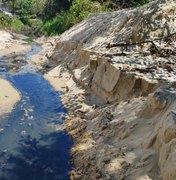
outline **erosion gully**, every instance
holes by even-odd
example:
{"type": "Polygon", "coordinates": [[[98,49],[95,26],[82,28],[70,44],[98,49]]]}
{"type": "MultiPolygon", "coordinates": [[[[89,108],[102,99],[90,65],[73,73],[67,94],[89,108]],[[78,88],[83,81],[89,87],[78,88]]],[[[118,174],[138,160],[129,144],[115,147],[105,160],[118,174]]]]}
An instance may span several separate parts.
{"type": "Polygon", "coordinates": [[[50,84],[44,79],[41,73],[37,71],[34,65],[30,62],[30,58],[41,51],[41,47],[37,43],[32,43],[32,50],[22,55],[13,55],[6,57],[0,57],[0,76],[11,82],[18,90],[21,94],[21,99],[12,112],[0,118],[0,180],[65,180],[69,179],[69,172],[72,168],[70,152],[70,149],[72,145],[72,139],[66,132],[63,127],[65,116],[67,112],[60,99],[61,92],[54,91],[50,84]]]}

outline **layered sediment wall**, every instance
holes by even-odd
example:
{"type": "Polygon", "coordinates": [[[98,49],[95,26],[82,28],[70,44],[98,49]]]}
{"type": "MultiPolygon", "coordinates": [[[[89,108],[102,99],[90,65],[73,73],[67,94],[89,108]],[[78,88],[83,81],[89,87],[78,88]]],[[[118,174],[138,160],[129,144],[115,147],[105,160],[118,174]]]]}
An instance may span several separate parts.
{"type": "Polygon", "coordinates": [[[48,55],[50,60],[48,63],[55,68],[46,74],[46,78],[55,86],[62,81],[62,89],[65,89],[65,93],[62,98],[66,106],[70,110],[66,125],[67,130],[74,137],[74,146],[72,150],[74,164],[75,168],[71,176],[74,179],[126,179],[134,180],[139,179],[155,179],[174,180],[176,176],[176,169],[175,162],[176,154],[175,150],[176,134],[176,67],[176,55],[175,51],[176,45],[176,2],[173,0],[158,0],[139,8],[123,10],[111,13],[105,13],[93,15],[64,33],[57,40],[55,49],[48,55]]]}

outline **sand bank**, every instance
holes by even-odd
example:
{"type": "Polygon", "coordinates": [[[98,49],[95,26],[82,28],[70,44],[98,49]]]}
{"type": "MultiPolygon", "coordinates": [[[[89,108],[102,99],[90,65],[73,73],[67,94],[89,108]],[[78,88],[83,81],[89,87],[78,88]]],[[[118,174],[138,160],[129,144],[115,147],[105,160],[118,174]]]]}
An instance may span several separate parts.
{"type": "Polygon", "coordinates": [[[176,41],[175,28],[175,1],[158,0],[142,7],[135,9],[128,9],[110,13],[105,13],[92,16],[72,28],[61,35],[56,42],[55,49],[48,63],[50,71],[45,76],[58,91],[61,85],[66,92],[62,96],[62,102],[68,110],[68,114],[66,120],[66,129],[73,138],[74,142],[72,149],[72,153],[74,168],[71,179],[78,180],[97,179],[110,180],[114,179],[133,180],[175,180],[176,174],[176,154],[175,150],[176,144],[176,86],[175,45],[176,41]],[[151,44],[146,43],[141,47],[136,44],[133,48],[130,43],[143,42],[152,39],[156,47],[154,52],[151,44]],[[125,41],[129,47],[124,50],[121,46],[125,41]],[[166,31],[163,27],[167,27],[170,31],[166,31]],[[169,44],[165,40],[169,38],[169,44]],[[54,69],[51,70],[52,65],[54,69]]]}
{"type": "Polygon", "coordinates": [[[16,34],[4,31],[0,31],[0,56],[4,56],[8,55],[12,53],[17,53],[19,54],[24,52],[27,51],[31,50],[31,46],[27,43],[29,42],[23,41],[28,37],[24,36],[23,36],[16,34]]]}
{"type": "Polygon", "coordinates": [[[16,103],[20,100],[20,94],[7,80],[1,79],[0,80],[0,116],[7,113],[11,111],[16,103]]]}

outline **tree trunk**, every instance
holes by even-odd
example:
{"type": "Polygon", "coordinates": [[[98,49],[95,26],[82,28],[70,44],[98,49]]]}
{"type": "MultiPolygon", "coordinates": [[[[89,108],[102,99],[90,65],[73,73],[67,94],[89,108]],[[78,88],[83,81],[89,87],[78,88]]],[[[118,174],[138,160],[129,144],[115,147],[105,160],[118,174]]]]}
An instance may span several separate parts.
{"type": "Polygon", "coordinates": [[[14,16],[15,12],[15,0],[12,0],[12,13],[14,16]]]}

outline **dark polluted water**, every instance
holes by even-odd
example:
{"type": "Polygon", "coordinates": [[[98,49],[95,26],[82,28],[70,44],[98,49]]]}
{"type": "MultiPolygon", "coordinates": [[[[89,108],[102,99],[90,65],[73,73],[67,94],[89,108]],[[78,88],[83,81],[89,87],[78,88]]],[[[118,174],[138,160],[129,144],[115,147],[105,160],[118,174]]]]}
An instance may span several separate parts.
{"type": "Polygon", "coordinates": [[[27,72],[18,73],[11,75],[10,73],[6,72],[4,76],[20,91],[22,97],[20,102],[15,107],[11,113],[5,116],[0,118],[0,180],[69,180],[69,172],[72,166],[71,163],[70,149],[72,145],[72,140],[63,129],[63,123],[67,112],[61,102],[59,97],[60,93],[53,90],[51,86],[43,77],[40,73],[36,72],[31,73],[27,72]]]}

